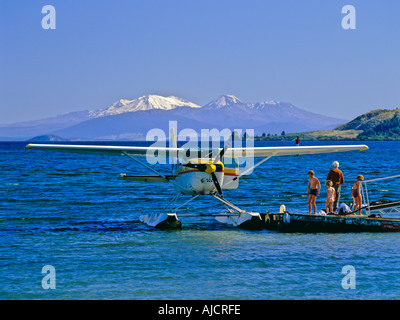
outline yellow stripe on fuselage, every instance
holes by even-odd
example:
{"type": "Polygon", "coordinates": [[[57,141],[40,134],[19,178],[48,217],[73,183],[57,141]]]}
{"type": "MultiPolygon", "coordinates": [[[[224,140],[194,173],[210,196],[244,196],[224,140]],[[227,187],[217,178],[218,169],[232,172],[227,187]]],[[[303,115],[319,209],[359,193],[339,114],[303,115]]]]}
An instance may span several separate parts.
{"type": "MultiPolygon", "coordinates": [[[[239,169],[225,167],[221,161],[220,160],[217,164],[223,165],[222,166],[223,170],[222,170],[225,174],[230,175],[238,175],[239,173],[239,169]]],[[[175,171],[175,175],[178,175],[191,172],[199,172],[199,170],[183,165],[182,167],[175,171]]],[[[189,163],[204,164],[213,164],[213,159],[207,158],[194,158],[189,161],[189,163]]]]}

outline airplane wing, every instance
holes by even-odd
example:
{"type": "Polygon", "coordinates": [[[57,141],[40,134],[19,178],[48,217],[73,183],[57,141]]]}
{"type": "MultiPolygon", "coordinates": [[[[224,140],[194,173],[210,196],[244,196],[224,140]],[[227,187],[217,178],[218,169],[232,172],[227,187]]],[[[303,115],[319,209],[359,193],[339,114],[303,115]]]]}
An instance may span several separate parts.
{"type": "MultiPolygon", "coordinates": [[[[126,153],[133,156],[162,157],[166,158],[173,157],[185,156],[188,150],[182,149],[184,148],[131,146],[115,146],[93,145],[42,144],[28,144],[25,149],[79,153],[110,155],[123,155],[126,153]]],[[[363,151],[369,148],[365,145],[326,145],[322,146],[294,146],[272,147],[251,147],[231,148],[227,149],[224,157],[262,157],[279,156],[298,155],[322,153],[344,152],[349,151],[363,151]]],[[[200,155],[195,151],[190,158],[200,155]]]]}
{"type": "Polygon", "coordinates": [[[46,144],[45,144],[28,144],[25,149],[39,150],[46,151],[53,151],[73,153],[99,154],[102,155],[123,155],[124,152],[129,154],[133,156],[163,156],[167,158],[171,155],[176,156],[178,153],[183,151],[183,148],[155,147],[122,146],[87,145],[46,144]]]}
{"type": "Polygon", "coordinates": [[[368,146],[364,145],[326,145],[322,146],[294,146],[272,147],[251,147],[235,148],[231,148],[226,151],[225,156],[248,157],[263,157],[278,156],[301,155],[307,154],[330,153],[338,152],[355,151],[360,151],[369,150],[368,146]]]}

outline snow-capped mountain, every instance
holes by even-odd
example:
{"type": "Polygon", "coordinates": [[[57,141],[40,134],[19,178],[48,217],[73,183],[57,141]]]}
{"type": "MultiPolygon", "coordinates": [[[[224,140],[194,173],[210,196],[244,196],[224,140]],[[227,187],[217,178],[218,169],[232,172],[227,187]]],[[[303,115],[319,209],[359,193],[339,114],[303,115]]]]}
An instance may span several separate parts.
{"type": "Polygon", "coordinates": [[[221,95],[202,107],[205,109],[217,109],[224,108],[241,105],[245,105],[247,103],[244,103],[238,98],[232,95],[221,95]]]}
{"type": "Polygon", "coordinates": [[[181,129],[189,128],[199,132],[203,129],[254,129],[255,134],[270,133],[309,131],[331,129],[346,122],[345,120],[337,119],[309,112],[299,108],[290,103],[273,101],[268,101],[252,103],[244,102],[232,95],[222,95],[211,101],[202,107],[192,102],[173,96],[164,97],[157,95],[146,95],[133,100],[121,99],[103,109],[95,109],[77,112],[73,112],[50,118],[7,125],[0,125],[0,139],[7,140],[25,140],[37,136],[53,134],[69,140],[79,139],[84,140],[123,140],[144,139],[149,129],[158,128],[168,132],[169,121],[178,121],[178,125],[181,129]]]}
{"type": "Polygon", "coordinates": [[[243,102],[238,98],[232,95],[221,95],[207,104],[202,108],[207,109],[226,109],[238,108],[245,109],[249,112],[254,112],[258,110],[270,112],[276,112],[291,111],[296,112],[302,110],[289,103],[271,100],[260,102],[255,103],[243,102]]]}
{"type": "Polygon", "coordinates": [[[120,114],[130,112],[154,110],[171,110],[177,108],[184,107],[197,108],[201,108],[200,106],[191,102],[175,96],[164,97],[157,95],[147,95],[133,100],[121,99],[117,101],[110,106],[104,109],[91,111],[91,115],[96,118],[100,117],[120,114]]]}

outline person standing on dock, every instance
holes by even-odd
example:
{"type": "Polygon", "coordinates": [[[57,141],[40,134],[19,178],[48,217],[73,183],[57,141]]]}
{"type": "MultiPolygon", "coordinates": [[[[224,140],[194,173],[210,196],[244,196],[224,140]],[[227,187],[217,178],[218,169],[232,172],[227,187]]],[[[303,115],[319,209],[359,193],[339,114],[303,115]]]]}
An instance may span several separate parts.
{"type": "Polygon", "coordinates": [[[361,183],[364,179],[365,178],[361,175],[358,175],[357,178],[356,182],[353,184],[351,197],[353,198],[353,212],[355,215],[357,210],[358,212],[359,213],[357,214],[362,215],[361,211],[362,209],[362,202],[361,187],[361,183]],[[357,209],[358,207],[358,211],[357,209]]]}
{"type": "Polygon", "coordinates": [[[315,177],[314,171],[310,170],[308,173],[309,178],[308,187],[308,193],[309,197],[308,202],[309,214],[311,214],[311,210],[313,207],[314,213],[315,215],[317,211],[316,208],[316,201],[317,195],[319,195],[321,189],[321,185],[319,179],[315,177]]]}
{"type": "Polygon", "coordinates": [[[326,180],[330,180],[333,184],[333,188],[335,189],[335,200],[333,204],[333,211],[337,211],[341,190],[341,185],[345,182],[343,174],[341,170],[339,170],[339,163],[338,161],[334,161],[332,165],[332,170],[329,171],[328,175],[326,180]]]}
{"type": "Polygon", "coordinates": [[[327,192],[326,207],[326,212],[327,214],[332,212],[333,210],[333,203],[335,199],[335,188],[334,190],[332,181],[328,180],[327,180],[325,184],[327,188],[327,192]]]}

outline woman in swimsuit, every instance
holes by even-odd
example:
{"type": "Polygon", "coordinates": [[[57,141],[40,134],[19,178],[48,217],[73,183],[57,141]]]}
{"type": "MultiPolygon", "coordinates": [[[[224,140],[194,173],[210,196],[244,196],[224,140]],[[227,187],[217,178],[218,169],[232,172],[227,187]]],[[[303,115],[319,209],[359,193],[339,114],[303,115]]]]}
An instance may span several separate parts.
{"type": "Polygon", "coordinates": [[[353,213],[357,213],[355,212],[358,211],[358,215],[362,215],[361,211],[362,207],[361,185],[361,181],[365,180],[363,179],[365,178],[361,175],[359,175],[358,174],[357,179],[354,183],[352,188],[352,192],[351,197],[352,195],[354,205],[353,208],[353,213]]]}

